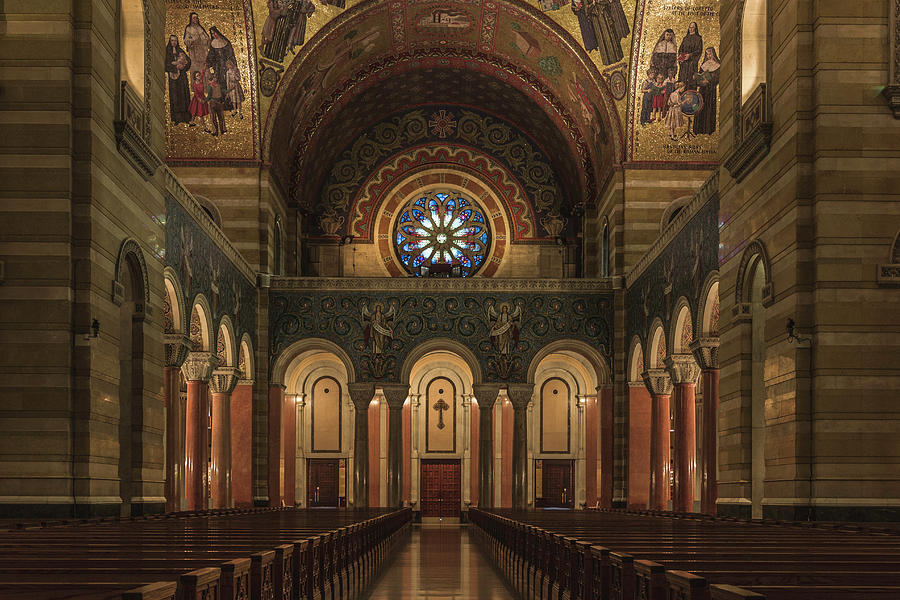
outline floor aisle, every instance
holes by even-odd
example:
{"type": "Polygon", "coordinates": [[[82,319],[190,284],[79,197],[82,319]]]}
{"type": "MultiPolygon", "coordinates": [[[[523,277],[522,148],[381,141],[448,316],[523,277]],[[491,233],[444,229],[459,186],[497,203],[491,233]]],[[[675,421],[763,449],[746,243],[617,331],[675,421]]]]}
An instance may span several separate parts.
{"type": "Polygon", "coordinates": [[[366,598],[370,600],[390,600],[413,599],[446,600],[482,599],[487,600],[512,600],[514,596],[471,537],[468,526],[452,525],[415,525],[409,543],[400,548],[382,576],[375,584],[366,598]]]}

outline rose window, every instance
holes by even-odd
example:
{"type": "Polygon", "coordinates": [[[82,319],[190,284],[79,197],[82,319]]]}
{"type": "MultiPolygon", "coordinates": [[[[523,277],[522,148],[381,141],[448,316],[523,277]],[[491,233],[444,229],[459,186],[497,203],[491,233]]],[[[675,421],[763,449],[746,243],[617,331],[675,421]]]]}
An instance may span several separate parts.
{"type": "Polygon", "coordinates": [[[417,276],[471,276],[483,266],[490,246],[491,235],[483,210],[462,195],[439,192],[430,192],[415,200],[402,211],[397,221],[394,238],[396,251],[406,270],[417,276]]]}

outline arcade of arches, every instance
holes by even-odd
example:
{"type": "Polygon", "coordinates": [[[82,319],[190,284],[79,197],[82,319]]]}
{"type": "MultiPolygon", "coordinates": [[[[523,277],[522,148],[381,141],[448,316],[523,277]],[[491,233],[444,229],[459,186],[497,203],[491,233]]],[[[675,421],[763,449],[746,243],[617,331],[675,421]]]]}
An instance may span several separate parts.
{"type": "Polygon", "coordinates": [[[900,415],[897,411],[900,233],[900,16],[884,2],[819,3],[803,12],[788,0],[621,0],[561,3],[544,0],[170,0],[5,3],[2,40],[4,160],[0,232],[0,518],[122,515],[226,507],[411,507],[418,517],[465,518],[470,507],[645,508],[735,516],[833,520],[900,520],[900,415]]]}

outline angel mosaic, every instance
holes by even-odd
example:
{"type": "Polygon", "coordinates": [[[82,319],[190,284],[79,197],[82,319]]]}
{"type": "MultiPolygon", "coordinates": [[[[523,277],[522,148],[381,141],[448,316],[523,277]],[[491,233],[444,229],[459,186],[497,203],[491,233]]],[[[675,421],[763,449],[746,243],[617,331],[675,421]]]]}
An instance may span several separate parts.
{"type": "Polygon", "coordinates": [[[489,305],[487,311],[490,324],[490,337],[493,348],[501,355],[507,355],[514,351],[518,343],[523,311],[519,305],[511,312],[508,304],[504,303],[501,307],[499,312],[495,311],[494,305],[489,305]]]}
{"type": "Polygon", "coordinates": [[[386,313],[381,303],[376,303],[370,312],[368,304],[364,303],[361,310],[364,326],[364,344],[375,355],[382,355],[393,339],[393,330],[397,314],[396,306],[391,306],[386,313]]]}

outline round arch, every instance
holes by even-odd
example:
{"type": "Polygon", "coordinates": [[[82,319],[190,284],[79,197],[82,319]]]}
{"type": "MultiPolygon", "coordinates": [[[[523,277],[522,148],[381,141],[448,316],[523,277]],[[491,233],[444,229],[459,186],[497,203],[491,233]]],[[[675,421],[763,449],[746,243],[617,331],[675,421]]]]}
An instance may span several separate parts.
{"type": "Polygon", "coordinates": [[[421,356],[411,367],[409,381],[411,394],[416,393],[424,396],[431,381],[437,378],[445,378],[452,382],[457,393],[462,394],[473,393],[472,373],[467,361],[455,352],[442,350],[437,350],[421,356]]]}
{"type": "Polygon", "coordinates": [[[576,355],[585,360],[591,366],[598,385],[612,384],[612,378],[606,359],[598,350],[586,343],[578,340],[557,340],[546,345],[533,357],[528,369],[526,379],[528,383],[535,384],[535,374],[541,361],[550,354],[561,354],[576,355]]]}
{"type": "Polygon", "coordinates": [[[477,357],[469,348],[459,342],[445,338],[436,338],[419,344],[410,350],[403,362],[400,373],[400,382],[410,384],[410,377],[414,366],[424,357],[429,354],[440,351],[448,352],[459,356],[469,368],[472,378],[472,385],[483,383],[483,373],[477,357]]]}
{"type": "Polygon", "coordinates": [[[117,256],[115,267],[115,279],[113,283],[112,296],[114,303],[118,305],[122,304],[125,278],[129,276],[129,266],[138,273],[139,281],[133,282],[141,287],[140,291],[134,295],[142,299],[141,306],[136,306],[136,312],[148,314],[150,305],[150,289],[148,271],[142,247],[138,241],[129,237],[121,243],[117,256]]]}
{"type": "Polygon", "coordinates": [[[248,333],[244,332],[240,342],[238,360],[238,367],[241,373],[241,379],[246,380],[253,380],[255,372],[255,363],[253,351],[252,341],[248,333]]]}
{"type": "Polygon", "coordinates": [[[188,316],[185,309],[185,301],[182,288],[175,271],[172,267],[166,266],[163,271],[164,279],[164,293],[166,297],[170,312],[167,320],[171,323],[166,323],[166,332],[184,332],[187,328],[187,320],[188,316]]]}
{"type": "Polygon", "coordinates": [[[645,370],[645,362],[643,346],[639,337],[635,335],[632,340],[629,353],[628,372],[628,379],[629,383],[642,382],[642,374],[645,370]]]}
{"type": "Polygon", "coordinates": [[[718,271],[713,271],[708,276],[704,283],[700,297],[698,301],[698,309],[697,313],[699,317],[694,324],[695,337],[718,337],[719,290],[719,275],[718,271]]]}
{"type": "Polygon", "coordinates": [[[664,211],[660,221],[659,234],[661,235],[680,212],[693,198],[693,196],[683,196],[671,201],[664,211]]]}
{"type": "Polygon", "coordinates": [[[650,365],[646,368],[665,368],[664,359],[667,355],[667,349],[665,329],[661,320],[657,317],[651,325],[649,339],[650,341],[648,359],[645,364],[650,365]]]}
{"type": "Polygon", "coordinates": [[[216,353],[220,360],[220,366],[235,366],[237,355],[236,339],[234,329],[231,320],[227,315],[223,315],[220,321],[217,329],[216,344],[216,353]]]}
{"type": "Polygon", "coordinates": [[[212,342],[212,333],[213,329],[212,312],[208,301],[204,295],[200,293],[193,299],[189,327],[189,335],[193,343],[193,351],[210,351],[212,342]]]}
{"type": "Polygon", "coordinates": [[[771,263],[764,244],[757,239],[750,242],[744,249],[738,271],[735,292],[735,301],[737,305],[751,303],[751,278],[757,266],[762,266],[764,274],[763,301],[764,306],[770,305],[774,300],[771,263]]]}
{"type": "Polygon", "coordinates": [[[667,347],[669,354],[686,354],[690,353],[689,344],[693,341],[694,333],[693,325],[694,319],[691,310],[690,304],[685,296],[678,299],[672,314],[676,316],[670,321],[670,329],[667,334],[669,344],[667,347]]]}
{"type": "Polygon", "coordinates": [[[282,351],[276,359],[271,371],[270,380],[272,384],[284,384],[288,368],[299,355],[309,351],[316,350],[333,354],[343,363],[346,370],[348,384],[356,381],[356,373],[351,359],[344,349],[332,341],[322,338],[308,338],[293,343],[282,351]]]}

